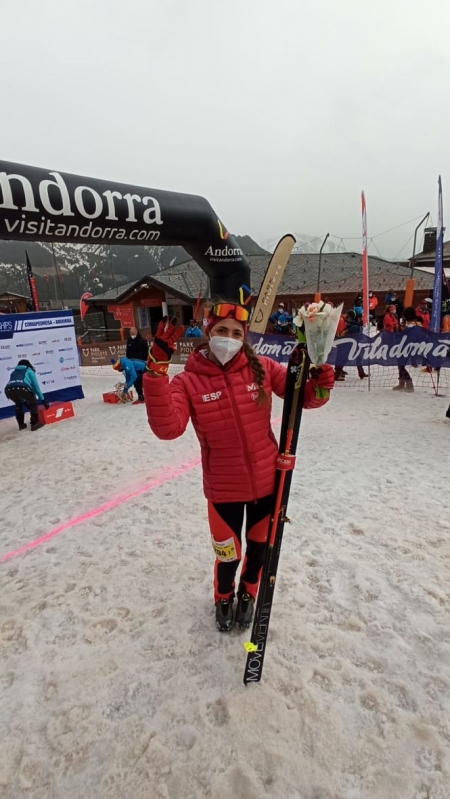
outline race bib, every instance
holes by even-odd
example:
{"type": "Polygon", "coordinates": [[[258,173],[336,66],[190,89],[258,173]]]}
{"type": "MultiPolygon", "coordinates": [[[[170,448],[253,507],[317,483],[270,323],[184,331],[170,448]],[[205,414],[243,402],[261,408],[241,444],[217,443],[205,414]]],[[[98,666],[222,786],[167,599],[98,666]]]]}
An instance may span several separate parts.
{"type": "Polygon", "coordinates": [[[217,559],[223,562],[229,562],[237,559],[236,550],[234,539],[231,536],[230,538],[220,542],[216,542],[212,537],[212,545],[217,559]]]}

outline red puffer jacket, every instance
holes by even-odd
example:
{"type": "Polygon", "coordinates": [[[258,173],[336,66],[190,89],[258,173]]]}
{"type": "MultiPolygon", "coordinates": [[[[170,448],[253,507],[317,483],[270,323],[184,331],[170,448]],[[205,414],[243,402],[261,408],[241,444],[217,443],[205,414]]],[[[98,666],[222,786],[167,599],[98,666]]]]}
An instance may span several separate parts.
{"type": "Polygon", "coordinates": [[[398,331],[398,321],[396,315],[389,312],[384,315],[383,320],[383,330],[393,333],[398,331]]]}
{"type": "MultiPolygon", "coordinates": [[[[144,374],[143,385],[149,425],[159,439],[172,440],[183,434],[191,417],[201,448],[205,497],[213,502],[249,502],[273,492],[278,446],[270,424],[271,403],[264,408],[256,403],[258,389],[246,356],[242,351],[224,367],[219,366],[205,356],[205,351],[200,348],[189,357],[183,373],[175,376],[170,384],[168,377],[157,378],[144,374]]],[[[265,370],[264,388],[270,397],[273,392],[280,397],[284,395],[286,369],[269,358],[261,357],[265,370]]],[[[314,385],[307,381],[304,408],[314,408],[322,406],[328,400],[316,399],[314,385]]]]}

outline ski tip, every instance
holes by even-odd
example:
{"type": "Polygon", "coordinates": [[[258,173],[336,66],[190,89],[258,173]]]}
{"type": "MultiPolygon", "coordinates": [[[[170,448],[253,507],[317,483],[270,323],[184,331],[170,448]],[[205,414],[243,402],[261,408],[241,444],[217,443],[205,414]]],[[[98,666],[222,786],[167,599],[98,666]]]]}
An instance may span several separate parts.
{"type": "Polygon", "coordinates": [[[247,641],[242,644],[245,650],[249,653],[255,652],[259,649],[258,648],[257,644],[253,644],[251,641],[247,641]]]}

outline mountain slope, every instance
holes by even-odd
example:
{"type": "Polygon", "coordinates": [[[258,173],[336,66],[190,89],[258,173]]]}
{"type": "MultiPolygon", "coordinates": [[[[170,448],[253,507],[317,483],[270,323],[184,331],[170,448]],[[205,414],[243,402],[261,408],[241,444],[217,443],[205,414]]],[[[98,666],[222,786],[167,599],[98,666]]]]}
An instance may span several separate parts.
{"type": "MultiPolygon", "coordinates": [[[[183,247],[127,246],[106,246],[98,244],[55,244],[53,249],[51,243],[6,241],[0,241],[0,293],[7,291],[28,295],[26,275],[26,251],[30,259],[37,285],[38,294],[42,302],[61,299],[61,291],[65,299],[77,299],[85,290],[95,294],[138,279],[144,275],[151,275],[168,267],[191,259],[183,247]]],[[[248,236],[235,236],[244,253],[250,255],[265,254],[265,250],[248,236]]]]}

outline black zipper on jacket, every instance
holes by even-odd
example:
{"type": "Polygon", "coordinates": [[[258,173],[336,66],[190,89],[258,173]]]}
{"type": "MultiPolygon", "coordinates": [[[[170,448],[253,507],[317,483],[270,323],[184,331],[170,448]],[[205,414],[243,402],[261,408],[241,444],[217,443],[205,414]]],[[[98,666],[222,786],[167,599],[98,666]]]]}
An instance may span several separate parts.
{"type": "Polygon", "coordinates": [[[232,388],[226,371],[224,371],[224,377],[229,391],[228,392],[231,400],[237,424],[241,437],[247,469],[249,474],[250,482],[253,494],[252,500],[257,501],[257,496],[256,485],[254,482],[252,468],[250,459],[249,459],[244,430],[240,417],[239,412],[232,388]]]}

